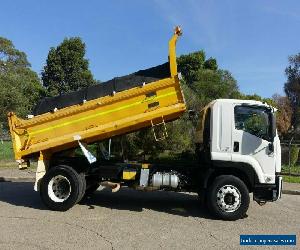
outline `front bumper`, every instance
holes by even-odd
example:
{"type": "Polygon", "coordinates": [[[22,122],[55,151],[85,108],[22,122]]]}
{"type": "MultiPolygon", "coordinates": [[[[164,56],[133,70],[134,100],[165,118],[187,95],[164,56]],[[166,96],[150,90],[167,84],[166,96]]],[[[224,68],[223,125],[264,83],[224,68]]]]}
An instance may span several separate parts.
{"type": "Polygon", "coordinates": [[[282,177],[280,176],[276,176],[275,180],[275,184],[259,184],[254,187],[253,195],[253,199],[259,203],[264,202],[271,201],[275,201],[281,198],[282,190],[282,177]]]}

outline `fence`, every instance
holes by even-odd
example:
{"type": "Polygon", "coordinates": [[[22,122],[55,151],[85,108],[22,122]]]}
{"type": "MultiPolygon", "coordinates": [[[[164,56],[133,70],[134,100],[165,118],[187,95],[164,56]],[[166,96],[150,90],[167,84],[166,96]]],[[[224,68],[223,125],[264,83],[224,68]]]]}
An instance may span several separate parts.
{"type": "Polygon", "coordinates": [[[292,152],[294,147],[300,148],[300,142],[291,140],[289,141],[284,141],[281,143],[282,153],[282,174],[287,181],[292,182],[300,182],[300,169],[299,154],[294,152],[292,152]]]}

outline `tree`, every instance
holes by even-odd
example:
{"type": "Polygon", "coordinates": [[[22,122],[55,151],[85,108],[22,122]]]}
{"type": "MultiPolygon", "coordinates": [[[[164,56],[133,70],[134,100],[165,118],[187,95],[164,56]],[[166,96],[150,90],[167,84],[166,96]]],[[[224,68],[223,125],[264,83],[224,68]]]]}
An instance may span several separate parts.
{"type": "Polygon", "coordinates": [[[218,68],[217,62],[216,59],[212,58],[209,58],[209,59],[205,61],[204,66],[204,68],[216,71],[218,68]]]}
{"type": "Polygon", "coordinates": [[[93,78],[92,74],[88,68],[89,64],[88,60],[84,58],[85,54],[85,45],[79,37],[73,37],[75,38],[64,39],[64,41],[58,46],[56,48],[52,47],[49,52],[47,59],[46,64],[42,72],[42,78],[43,84],[47,90],[47,94],[50,96],[60,95],[72,91],[76,91],[82,88],[87,87],[96,83],[96,82],[93,78]]]}
{"type": "Polygon", "coordinates": [[[184,77],[185,80],[188,84],[193,82],[197,75],[200,70],[204,68],[205,58],[205,52],[202,50],[196,52],[185,55],[183,55],[178,58],[177,59],[178,69],[184,77]]]}
{"type": "MultiPolygon", "coordinates": [[[[177,59],[179,71],[182,73],[185,83],[192,91],[196,95],[198,110],[200,109],[210,102],[211,100],[219,98],[233,98],[239,94],[237,83],[229,71],[220,69],[218,67],[216,59],[212,58],[205,60],[205,51],[200,51],[181,56],[177,59]]],[[[190,94],[190,90],[186,89],[190,94]]]]}
{"type": "Polygon", "coordinates": [[[25,68],[30,67],[30,65],[28,61],[25,53],[20,51],[16,49],[11,41],[5,38],[1,37],[0,38],[0,72],[4,74],[4,73],[13,72],[11,71],[17,72],[24,69],[25,68]]]}
{"type": "Polygon", "coordinates": [[[300,53],[289,57],[289,64],[285,71],[287,77],[287,81],[285,84],[284,89],[289,100],[290,101],[293,112],[292,120],[292,124],[294,127],[296,131],[300,129],[300,53]]]}
{"type": "Polygon", "coordinates": [[[277,94],[276,94],[272,96],[273,101],[274,99],[275,105],[278,109],[276,122],[277,124],[277,128],[280,135],[284,135],[287,134],[291,126],[292,114],[292,110],[289,99],[285,96],[281,96],[277,94]]]}
{"type": "Polygon", "coordinates": [[[44,95],[43,89],[37,74],[30,69],[30,64],[28,61],[25,53],[16,49],[11,41],[0,36],[0,127],[7,131],[7,113],[11,111],[15,112],[18,116],[24,117],[31,112],[32,107],[36,104],[40,97],[44,95]]]}

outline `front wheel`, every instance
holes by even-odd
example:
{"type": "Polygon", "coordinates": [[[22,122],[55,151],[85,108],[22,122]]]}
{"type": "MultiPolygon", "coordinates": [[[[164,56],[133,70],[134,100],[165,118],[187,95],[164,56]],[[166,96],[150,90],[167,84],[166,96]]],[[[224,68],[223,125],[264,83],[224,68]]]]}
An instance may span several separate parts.
{"type": "Polygon", "coordinates": [[[234,176],[230,175],[222,175],[218,176],[210,186],[208,190],[207,204],[210,211],[216,216],[221,219],[226,220],[236,220],[241,218],[245,216],[249,206],[250,201],[249,192],[247,187],[242,180],[234,176]]]}
{"type": "Polygon", "coordinates": [[[41,182],[40,191],[40,195],[45,205],[49,208],[53,210],[60,211],[65,211],[69,209],[76,204],[83,195],[85,190],[85,186],[83,181],[83,177],[79,174],[72,168],[65,165],[61,165],[50,168],[46,173],[41,182]]]}

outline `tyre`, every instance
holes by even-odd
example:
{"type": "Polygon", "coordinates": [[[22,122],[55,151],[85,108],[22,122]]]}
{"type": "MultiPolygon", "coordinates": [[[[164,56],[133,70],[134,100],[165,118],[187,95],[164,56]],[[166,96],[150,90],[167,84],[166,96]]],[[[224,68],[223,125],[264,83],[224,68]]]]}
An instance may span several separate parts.
{"type": "Polygon", "coordinates": [[[95,183],[91,185],[85,190],[84,198],[85,197],[91,196],[99,187],[100,185],[101,184],[95,183]]]}
{"type": "Polygon", "coordinates": [[[208,190],[207,201],[207,205],[210,212],[215,216],[221,219],[226,220],[236,220],[241,218],[245,216],[249,206],[250,201],[249,192],[247,186],[238,178],[234,176],[230,175],[221,175],[223,176],[218,176],[210,186],[208,190]]]}
{"type": "Polygon", "coordinates": [[[79,200],[79,203],[83,202],[88,198],[97,190],[100,185],[95,179],[88,176],[83,175],[84,180],[83,178],[84,189],[82,195],[79,200]]]}
{"type": "Polygon", "coordinates": [[[41,182],[40,191],[40,195],[43,202],[46,206],[52,210],[61,211],[65,211],[69,209],[75,205],[79,200],[82,196],[85,190],[84,184],[83,180],[82,175],[78,174],[74,169],[69,166],[63,165],[53,167],[46,173],[41,182]]]}
{"type": "Polygon", "coordinates": [[[87,198],[91,197],[94,192],[98,189],[100,185],[99,183],[94,181],[95,180],[85,179],[86,183],[85,181],[85,187],[86,187],[82,197],[80,200],[80,202],[82,202],[86,200],[87,198]]]}
{"type": "Polygon", "coordinates": [[[84,173],[80,173],[79,178],[80,176],[80,180],[82,183],[82,188],[80,192],[80,195],[79,195],[77,203],[79,202],[84,198],[87,186],[85,175],[84,173]]]}

